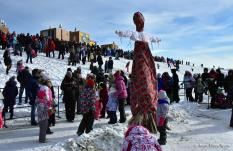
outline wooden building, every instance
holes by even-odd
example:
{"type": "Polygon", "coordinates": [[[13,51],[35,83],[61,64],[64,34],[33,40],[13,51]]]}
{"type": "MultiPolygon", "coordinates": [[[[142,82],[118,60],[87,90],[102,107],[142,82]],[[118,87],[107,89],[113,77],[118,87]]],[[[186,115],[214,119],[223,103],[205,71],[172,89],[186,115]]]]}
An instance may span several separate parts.
{"type": "Polygon", "coordinates": [[[40,33],[41,35],[48,38],[49,37],[55,39],[66,41],[70,41],[70,32],[65,30],[66,29],[60,28],[48,28],[50,29],[41,30],[40,33]]]}
{"type": "Polygon", "coordinates": [[[90,40],[90,35],[87,33],[86,33],[79,31],[73,31],[75,32],[70,32],[70,41],[74,41],[80,43],[88,43],[92,40],[90,40]]]}
{"type": "Polygon", "coordinates": [[[9,29],[4,21],[1,19],[0,22],[0,31],[6,34],[9,32],[9,29]]]}

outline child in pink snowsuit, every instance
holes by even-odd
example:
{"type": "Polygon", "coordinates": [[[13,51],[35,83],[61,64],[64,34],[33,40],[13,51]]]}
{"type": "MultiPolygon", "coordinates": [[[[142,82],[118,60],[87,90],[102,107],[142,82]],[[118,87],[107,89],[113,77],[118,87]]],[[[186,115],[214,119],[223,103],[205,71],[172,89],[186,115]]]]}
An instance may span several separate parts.
{"type": "Polygon", "coordinates": [[[100,116],[100,112],[101,112],[103,106],[99,99],[97,101],[96,99],[95,106],[95,119],[98,120],[99,120],[100,116]]]}
{"type": "Polygon", "coordinates": [[[156,139],[152,136],[148,130],[142,126],[130,126],[125,134],[125,136],[124,141],[122,147],[122,151],[162,151],[162,150],[156,139]]]}

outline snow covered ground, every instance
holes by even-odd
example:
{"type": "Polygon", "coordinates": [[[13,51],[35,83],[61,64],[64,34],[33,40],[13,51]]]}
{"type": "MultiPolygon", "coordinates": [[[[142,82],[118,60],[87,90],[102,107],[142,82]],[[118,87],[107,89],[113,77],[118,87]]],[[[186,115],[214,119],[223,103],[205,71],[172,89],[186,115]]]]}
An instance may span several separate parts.
{"type": "MultiPolygon", "coordinates": [[[[92,151],[119,151],[123,140],[124,132],[127,127],[127,123],[123,124],[107,125],[108,119],[95,120],[94,129],[91,133],[82,135],[79,138],[76,133],[79,123],[82,117],[81,115],[77,115],[73,123],[66,123],[63,112],[60,119],[58,117],[56,126],[51,128],[55,133],[51,135],[47,135],[48,143],[42,144],[38,143],[38,127],[31,127],[29,118],[18,119],[7,121],[9,128],[0,130],[0,151],[25,150],[32,150],[37,151],[41,150],[46,151],[71,151],[75,150],[92,151]]],[[[168,133],[167,145],[162,146],[164,151],[233,151],[233,135],[232,128],[229,128],[229,121],[231,110],[207,109],[207,104],[200,104],[187,102],[183,97],[181,97],[182,101],[178,104],[173,104],[170,106],[169,119],[169,124],[171,129],[168,133]]],[[[63,60],[59,60],[55,58],[46,58],[44,54],[40,54],[37,58],[33,59],[33,64],[27,64],[30,69],[37,68],[44,69],[50,78],[51,78],[54,85],[59,85],[65,74],[67,67],[67,59],[63,60]]],[[[4,87],[5,82],[7,81],[9,77],[16,74],[15,70],[16,62],[22,58],[20,57],[12,57],[13,63],[14,64],[9,75],[5,76],[5,67],[2,60],[3,51],[0,50],[0,57],[2,63],[0,67],[0,87],[4,87]]],[[[114,70],[120,69],[124,69],[125,64],[129,61],[121,58],[118,60],[114,60],[114,70]]],[[[179,78],[182,80],[185,70],[191,70],[192,67],[188,66],[180,66],[179,78]]],[[[29,115],[30,108],[26,109],[16,109],[16,116],[21,116],[22,114],[29,115]]],[[[170,72],[166,64],[159,62],[160,66],[158,72],[162,73],[166,71],[170,72]]],[[[89,71],[89,62],[85,65],[80,65],[82,68],[82,75],[85,76],[89,71]]],[[[129,107],[126,107],[127,119],[130,119],[131,116],[129,107]]],[[[198,67],[194,67],[194,72],[202,72],[204,68],[198,67]]],[[[77,68],[70,66],[73,70],[77,68]]],[[[207,100],[207,96],[205,96],[205,103],[207,100]]],[[[23,59],[25,63],[25,56],[23,59]]]]}

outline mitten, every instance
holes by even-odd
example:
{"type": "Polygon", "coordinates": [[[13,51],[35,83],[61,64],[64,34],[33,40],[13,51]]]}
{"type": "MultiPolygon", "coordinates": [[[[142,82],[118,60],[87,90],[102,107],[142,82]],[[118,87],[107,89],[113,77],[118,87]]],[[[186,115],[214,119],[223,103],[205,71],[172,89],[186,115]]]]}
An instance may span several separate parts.
{"type": "Polygon", "coordinates": [[[163,126],[165,121],[165,118],[164,117],[160,117],[159,122],[159,127],[163,126]]]}

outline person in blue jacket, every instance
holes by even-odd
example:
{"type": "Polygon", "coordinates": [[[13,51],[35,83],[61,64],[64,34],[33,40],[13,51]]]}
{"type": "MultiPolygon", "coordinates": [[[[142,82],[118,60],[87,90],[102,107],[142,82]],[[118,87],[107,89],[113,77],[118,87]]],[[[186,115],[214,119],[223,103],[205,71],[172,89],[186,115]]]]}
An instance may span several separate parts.
{"type": "Polygon", "coordinates": [[[159,73],[157,73],[157,77],[158,85],[158,92],[163,89],[164,86],[163,81],[161,77],[161,74],[159,73]]]}
{"type": "Polygon", "coordinates": [[[32,77],[30,77],[27,85],[28,95],[30,101],[29,102],[30,106],[31,104],[31,125],[34,126],[38,125],[38,124],[35,119],[35,111],[36,107],[35,102],[38,90],[39,90],[39,86],[38,81],[40,77],[40,70],[38,69],[33,69],[32,72],[32,77]]]}

